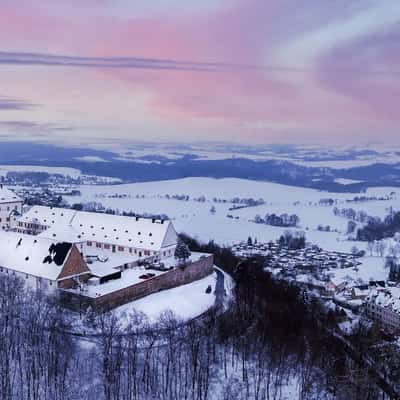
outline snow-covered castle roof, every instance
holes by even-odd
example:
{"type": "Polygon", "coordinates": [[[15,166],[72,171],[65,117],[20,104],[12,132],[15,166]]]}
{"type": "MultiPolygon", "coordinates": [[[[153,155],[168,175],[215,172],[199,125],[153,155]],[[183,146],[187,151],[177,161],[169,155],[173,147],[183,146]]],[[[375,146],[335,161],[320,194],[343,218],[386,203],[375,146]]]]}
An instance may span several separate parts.
{"type": "Polygon", "coordinates": [[[44,206],[34,206],[25,214],[19,220],[20,222],[41,224],[49,228],[39,236],[49,238],[55,240],[65,240],[77,243],[90,241],[110,244],[120,246],[158,251],[165,247],[176,244],[177,240],[177,235],[175,230],[171,221],[167,220],[160,220],[137,217],[132,217],[79,211],[68,209],[46,207],[44,206]]]}
{"type": "Polygon", "coordinates": [[[60,242],[45,238],[17,233],[0,231],[0,267],[42,278],[52,280],[56,280],[61,273],[72,247],[72,243],[60,242]]]}

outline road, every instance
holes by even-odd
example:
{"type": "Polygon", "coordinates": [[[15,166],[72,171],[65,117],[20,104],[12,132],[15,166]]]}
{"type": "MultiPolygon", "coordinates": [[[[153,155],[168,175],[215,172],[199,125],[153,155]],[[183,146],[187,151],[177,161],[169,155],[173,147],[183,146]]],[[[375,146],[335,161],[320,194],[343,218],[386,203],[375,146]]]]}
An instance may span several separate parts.
{"type": "Polygon", "coordinates": [[[217,278],[215,290],[215,294],[216,298],[215,303],[216,308],[219,309],[223,306],[225,294],[225,276],[219,269],[215,268],[214,269],[217,275],[217,278]]]}

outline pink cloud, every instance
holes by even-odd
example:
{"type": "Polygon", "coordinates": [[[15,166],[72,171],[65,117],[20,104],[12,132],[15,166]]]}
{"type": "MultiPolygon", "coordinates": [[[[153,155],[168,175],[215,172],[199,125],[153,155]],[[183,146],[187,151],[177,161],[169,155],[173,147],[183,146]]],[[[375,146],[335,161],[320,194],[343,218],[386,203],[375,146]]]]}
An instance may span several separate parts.
{"type": "MultiPolygon", "coordinates": [[[[202,121],[202,126],[224,127],[224,134],[228,137],[232,129],[242,129],[258,138],[269,138],[268,133],[262,126],[288,126],[285,135],[302,138],[309,134],[315,138],[322,137],[327,132],[340,132],[345,140],[349,130],[360,132],[383,127],[390,129],[399,123],[396,106],[400,93],[398,75],[389,76],[372,73],[376,69],[391,69],[399,72],[398,32],[390,36],[368,36],[354,43],[348,43],[319,58],[318,64],[303,72],[250,70],[241,70],[218,72],[126,70],[116,69],[94,69],[90,72],[94,80],[111,80],[126,85],[125,102],[130,103],[129,93],[145,92],[149,120],[155,115],[182,130],[192,121],[202,121]],[[260,125],[255,130],[243,127],[260,125]]],[[[137,17],[129,15],[108,16],[105,11],[108,1],[92,2],[93,12],[77,13],[74,17],[58,12],[49,0],[44,0],[39,8],[33,8],[28,1],[21,8],[14,2],[6,1],[0,16],[0,46],[3,50],[49,52],[76,55],[110,57],[128,56],[189,61],[205,61],[260,65],[267,64],[274,65],[276,53],[280,46],[289,42],[300,34],[341,17],[340,10],[349,2],[340,1],[328,6],[312,0],[307,7],[288,1],[245,0],[241,2],[228,1],[226,7],[199,14],[137,17]]],[[[75,68],[64,74],[66,80],[80,79],[75,68]]],[[[353,12],[352,7],[345,7],[345,13],[353,12]]],[[[74,104],[75,98],[64,102],[74,104]]],[[[85,4],[90,6],[91,0],[86,0],[85,4]]],[[[62,92],[57,96],[68,96],[62,92]]],[[[62,2],[56,2],[62,9],[62,2]]]]}
{"type": "Polygon", "coordinates": [[[400,96],[400,32],[388,32],[369,36],[335,49],[320,61],[318,76],[323,84],[329,89],[342,95],[353,99],[359,103],[359,107],[364,110],[365,115],[370,117],[379,118],[385,122],[399,122],[400,118],[398,111],[398,100],[400,96]]]}

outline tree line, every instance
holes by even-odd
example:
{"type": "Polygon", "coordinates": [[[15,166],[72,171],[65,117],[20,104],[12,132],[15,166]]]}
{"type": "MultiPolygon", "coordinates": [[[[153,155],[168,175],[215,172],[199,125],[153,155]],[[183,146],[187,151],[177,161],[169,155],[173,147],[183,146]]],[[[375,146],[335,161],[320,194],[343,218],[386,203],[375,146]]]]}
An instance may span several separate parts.
{"type": "Polygon", "coordinates": [[[380,240],[386,238],[393,237],[396,233],[400,231],[400,212],[391,212],[385,217],[383,221],[379,220],[375,220],[369,221],[366,225],[362,227],[357,230],[357,240],[364,241],[369,241],[380,240]]]}
{"type": "Polygon", "coordinates": [[[285,213],[278,215],[274,213],[266,214],[263,219],[260,215],[256,215],[253,222],[260,224],[265,224],[273,226],[284,227],[297,227],[300,221],[299,217],[295,214],[289,214],[285,213]]]}
{"type": "Polygon", "coordinates": [[[0,276],[0,398],[6,400],[79,400],[148,400],[152,399],[169,400],[278,400],[288,397],[287,390],[293,390],[291,395],[301,399],[376,399],[380,390],[367,379],[364,371],[351,364],[342,349],[320,325],[333,326],[339,316],[334,312],[325,310],[315,299],[309,298],[298,288],[282,281],[276,281],[264,269],[267,259],[260,257],[244,260],[239,259],[227,248],[218,246],[214,243],[201,244],[185,235],[181,239],[194,251],[212,252],[215,256],[215,263],[232,276],[235,282],[234,296],[225,311],[214,309],[201,318],[184,322],[169,312],[164,312],[156,322],[149,321],[145,315],[134,311],[122,316],[115,312],[98,314],[88,311],[82,321],[61,308],[56,298],[24,289],[24,282],[13,276],[0,276]]]}

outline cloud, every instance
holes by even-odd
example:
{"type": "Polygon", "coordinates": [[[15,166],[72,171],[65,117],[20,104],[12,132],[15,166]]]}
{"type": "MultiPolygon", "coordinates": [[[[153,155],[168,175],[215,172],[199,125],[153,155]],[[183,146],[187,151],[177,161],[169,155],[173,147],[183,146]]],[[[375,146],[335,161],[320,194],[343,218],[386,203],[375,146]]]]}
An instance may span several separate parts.
{"type": "MultiPolygon", "coordinates": [[[[0,65],[36,66],[73,67],[89,68],[112,69],[138,69],[159,70],[213,72],[260,71],[296,73],[310,72],[312,68],[305,66],[267,65],[242,64],[238,63],[181,61],[164,59],[160,59],[133,57],[92,57],[61,55],[38,53],[12,52],[4,52],[0,51],[0,65]]],[[[0,96],[0,109],[21,109],[31,108],[36,105],[27,102],[23,102],[12,99],[2,99],[0,96]]],[[[375,69],[369,69],[367,72],[371,75],[387,75],[400,76],[400,71],[395,70],[375,69]]],[[[346,72],[346,68],[331,66],[325,68],[334,72],[346,72]]],[[[357,72],[352,67],[351,72],[357,72]]],[[[361,66],[359,70],[365,72],[361,66]]]]}
{"type": "Polygon", "coordinates": [[[31,132],[36,134],[40,133],[44,135],[53,132],[67,132],[75,130],[75,127],[56,123],[43,123],[31,121],[13,120],[9,120],[5,121],[0,121],[0,129],[3,128],[9,131],[16,132],[31,132]]]}
{"type": "Polygon", "coordinates": [[[291,40],[288,45],[282,47],[279,51],[281,61],[291,63],[295,60],[302,63],[302,65],[311,66],[323,55],[334,49],[373,34],[387,29],[392,26],[398,26],[400,19],[400,3],[396,0],[389,0],[385,2],[376,2],[376,4],[369,4],[366,1],[364,7],[357,8],[349,2],[348,8],[353,10],[348,15],[344,14],[340,19],[336,19],[326,24],[322,24],[315,29],[301,33],[291,40]]]}
{"type": "Polygon", "coordinates": [[[208,62],[202,62],[180,61],[164,59],[157,59],[133,57],[86,57],[35,53],[13,52],[0,52],[0,64],[8,65],[43,66],[83,67],[102,68],[122,68],[135,69],[176,70],[205,71],[222,71],[230,69],[250,69],[261,68],[256,66],[248,65],[208,62]]]}
{"type": "MultiPolygon", "coordinates": [[[[253,140],[261,141],[289,136],[297,141],[311,137],[323,140],[352,140],[372,137],[379,131],[390,139],[398,129],[399,119],[396,107],[399,93],[400,73],[398,40],[380,40],[380,36],[391,30],[398,34],[399,0],[380,2],[352,0],[294,2],[289,0],[203,0],[208,4],[220,3],[219,7],[206,7],[206,12],[201,12],[189,2],[185,6],[194,12],[174,12],[181,7],[179,0],[156,0],[151,6],[134,5],[128,0],[73,0],[69,2],[44,0],[39,7],[26,0],[7,0],[0,14],[0,36],[4,39],[0,54],[0,68],[4,93],[17,97],[37,100],[41,107],[34,120],[49,121],[65,121],[78,127],[72,135],[97,139],[107,136],[129,138],[141,137],[166,138],[244,138],[246,134],[253,140]],[[147,8],[140,12],[132,7],[147,8]],[[96,129],[81,128],[82,124],[96,129]]],[[[42,132],[50,127],[22,127],[15,124],[13,128],[22,134],[29,129],[42,132]]],[[[48,137],[61,137],[63,132],[55,133],[53,128],[48,137]]],[[[32,119],[27,116],[7,117],[7,119],[32,119]]]]}
{"type": "Polygon", "coordinates": [[[1,97],[0,95],[0,111],[14,111],[12,110],[19,111],[25,111],[37,107],[37,105],[27,101],[13,98],[5,97],[1,97]]]}

